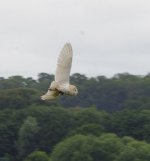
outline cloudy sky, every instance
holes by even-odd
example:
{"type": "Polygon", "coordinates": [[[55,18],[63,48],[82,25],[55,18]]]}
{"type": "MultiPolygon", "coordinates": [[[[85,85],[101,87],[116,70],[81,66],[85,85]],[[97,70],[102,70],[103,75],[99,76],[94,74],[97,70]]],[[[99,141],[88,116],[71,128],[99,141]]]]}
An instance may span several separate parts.
{"type": "Polygon", "coordinates": [[[150,72],[150,0],[0,0],[0,76],[6,77],[14,75],[21,75],[25,77],[36,77],[38,73],[43,72],[54,74],[56,66],[56,60],[61,49],[66,42],[71,42],[73,47],[74,55],[73,64],[71,73],[78,72],[90,77],[99,75],[112,76],[117,73],[128,72],[132,74],[137,74],[144,75],[150,72]]]}

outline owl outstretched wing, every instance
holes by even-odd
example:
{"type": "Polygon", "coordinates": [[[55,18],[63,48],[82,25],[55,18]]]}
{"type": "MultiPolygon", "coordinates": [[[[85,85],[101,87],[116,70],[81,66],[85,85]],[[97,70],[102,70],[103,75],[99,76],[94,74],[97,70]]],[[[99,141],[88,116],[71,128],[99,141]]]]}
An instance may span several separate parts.
{"type": "Polygon", "coordinates": [[[59,83],[69,83],[69,78],[72,64],[72,60],[73,54],[72,48],[70,43],[66,43],[61,51],[61,52],[58,58],[57,62],[57,66],[55,76],[55,81],[59,83]]]}

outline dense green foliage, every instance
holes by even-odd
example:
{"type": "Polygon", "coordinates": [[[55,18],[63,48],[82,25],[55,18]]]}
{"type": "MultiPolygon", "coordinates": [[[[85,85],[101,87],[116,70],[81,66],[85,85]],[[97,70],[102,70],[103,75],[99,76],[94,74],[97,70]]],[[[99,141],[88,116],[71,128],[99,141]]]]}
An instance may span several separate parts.
{"type": "MultiPolygon", "coordinates": [[[[127,74],[129,73],[118,74],[111,78],[107,78],[103,76],[99,76],[94,78],[88,78],[84,75],[78,73],[71,75],[71,83],[74,84],[78,87],[79,93],[76,97],[66,97],[62,96],[59,100],[46,104],[53,105],[58,105],[66,107],[78,107],[76,106],[82,107],[95,106],[99,109],[110,111],[117,111],[126,108],[135,109],[148,109],[150,105],[150,75],[142,76],[138,76],[127,74]]],[[[51,82],[55,77],[46,73],[40,73],[37,80],[30,78],[24,78],[21,76],[14,76],[7,78],[0,78],[0,108],[6,108],[10,106],[17,108],[22,108],[32,103],[39,104],[44,104],[44,102],[40,100],[40,95],[46,92],[51,82]]]]}
{"type": "Polygon", "coordinates": [[[104,134],[98,137],[97,137],[89,135],[90,136],[79,135],[75,135],[63,141],[56,146],[51,155],[51,160],[54,161],[67,161],[65,160],[74,161],[97,161],[101,160],[106,161],[138,161],[136,160],[143,161],[149,161],[150,159],[150,144],[149,144],[142,142],[136,141],[132,138],[128,138],[128,143],[126,138],[120,138],[118,137],[114,134],[104,134]]]}
{"type": "Polygon", "coordinates": [[[39,151],[35,151],[33,152],[27,156],[27,158],[23,161],[49,161],[49,157],[45,152],[39,151]]]}
{"type": "Polygon", "coordinates": [[[75,97],[62,97],[54,101],[41,101],[40,97],[47,89],[54,76],[44,73],[40,73],[37,80],[30,78],[24,78],[20,76],[14,76],[7,78],[0,78],[0,160],[17,161],[80,161],[97,161],[101,160],[106,161],[150,161],[150,76],[136,76],[125,73],[126,74],[118,74],[111,78],[108,78],[101,76],[94,78],[87,78],[86,76],[79,74],[75,74],[71,76],[71,82],[77,85],[80,93],[75,97]]]}

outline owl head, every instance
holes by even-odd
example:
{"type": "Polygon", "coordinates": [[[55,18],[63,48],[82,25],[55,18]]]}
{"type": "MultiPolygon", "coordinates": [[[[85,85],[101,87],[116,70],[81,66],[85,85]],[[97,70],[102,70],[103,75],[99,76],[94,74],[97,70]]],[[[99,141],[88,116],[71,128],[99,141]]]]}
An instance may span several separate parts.
{"type": "Polygon", "coordinates": [[[73,85],[70,85],[69,88],[69,94],[72,95],[77,95],[78,93],[77,87],[73,85]]]}

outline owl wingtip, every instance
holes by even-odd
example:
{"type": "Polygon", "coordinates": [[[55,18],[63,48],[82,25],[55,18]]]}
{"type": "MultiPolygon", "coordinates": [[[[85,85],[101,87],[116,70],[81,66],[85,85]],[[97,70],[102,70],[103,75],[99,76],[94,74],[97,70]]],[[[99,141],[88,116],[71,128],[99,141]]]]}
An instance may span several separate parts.
{"type": "Polygon", "coordinates": [[[70,46],[71,46],[71,43],[70,42],[66,42],[65,45],[70,46]]]}

